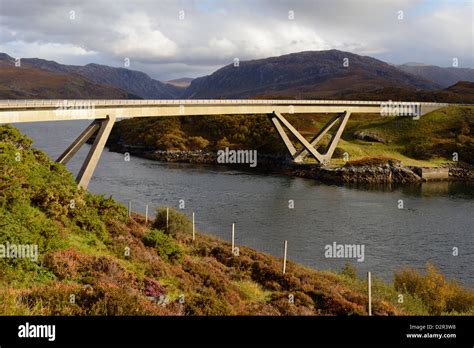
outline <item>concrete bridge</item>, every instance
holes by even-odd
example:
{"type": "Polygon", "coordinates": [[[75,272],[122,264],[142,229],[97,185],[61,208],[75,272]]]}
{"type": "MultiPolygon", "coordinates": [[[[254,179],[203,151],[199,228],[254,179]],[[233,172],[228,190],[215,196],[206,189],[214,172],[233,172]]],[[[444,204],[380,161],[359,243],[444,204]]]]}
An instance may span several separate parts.
{"type": "Polygon", "coordinates": [[[448,105],[439,103],[396,102],[386,101],[346,101],[324,100],[0,100],[0,123],[14,123],[77,120],[92,120],[92,122],[64,152],[56,161],[65,165],[89,138],[98,132],[94,142],[76,178],[79,187],[87,188],[111,130],[117,118],[178,116],[229,115],[244,115],[267,114],[295,162],[300,162],[310,155],[323,164],[329,163],[344,129],[351,114],[356,113],[379,114],[389,116],[398,116],[419,117],[427,113],[448,105]],[[304,113],[315,113],[334,114],[309,142],[287,121],[283,114],[302,114],[304,113]],[[329,130],[338,124],[324,153],[320,153],[315,147],[329,130]],[[286,132],[291,133],[303,147],[298,152],[286,132]]]}

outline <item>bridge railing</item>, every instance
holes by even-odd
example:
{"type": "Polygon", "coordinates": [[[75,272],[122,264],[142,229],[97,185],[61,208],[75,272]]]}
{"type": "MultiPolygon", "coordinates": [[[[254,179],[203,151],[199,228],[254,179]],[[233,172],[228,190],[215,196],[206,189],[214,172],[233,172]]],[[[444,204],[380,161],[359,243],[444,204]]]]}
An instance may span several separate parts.
{"type": "MultiPolygon", "coordinates": [[[[52,100],[0,100],[0,108],[18,107],[25,108],[43,107],[80,106],[87,104],[97,106],[109,106],[113,107],[117,106],[142,105],[188,105],[205,104],[209,105],[214,104],[228,104],[233,105],[244,104],[297,105],[305,104],[326,105],[379,105],[389,101],[359,101],[337,100],[281,100],[245,99],[237,100],[215,99],[178,100],[166,100],[162,99],[152,100],[129,100],[89,99],[77,100],[65,99],[63,100],[56,99],[52,100]]],[[[451,105],[447,103],[422,102],[417,104],[428,106],[432,106],[451,105]]]]}

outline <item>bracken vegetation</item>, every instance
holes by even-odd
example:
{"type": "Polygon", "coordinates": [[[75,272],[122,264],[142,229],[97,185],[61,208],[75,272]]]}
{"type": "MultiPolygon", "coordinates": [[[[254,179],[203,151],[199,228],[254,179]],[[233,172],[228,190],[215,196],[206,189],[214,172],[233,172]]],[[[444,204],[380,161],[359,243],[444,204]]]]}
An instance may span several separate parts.
{"type": "MultiPolygon", "coordinates": [[[[241,246],[239,256],[232,255],[230,244],[199,233],[193,242],[189,221],[185,216],[171,209],[167,229],[165,208],[158,210],[156,220],[147,224],[139,214],[129,217],[125,208],[110,198],[94,195],[78,189],[70,173],[61,165],[51,162],[43,152],[33,149],[31,141],[10,126],[1,126],[0,131],[0,244],[38,244],[39,258],[37,262],[24,258],[0,258],[0,314],[5,315],[367,315],[366,282],[358,277],[354,269],[347,265],[341,273],[316,271],[291,262],[287,266],[287,273],[282,275],[280,259],[241,246]]],[[[425,276],[412,269],[403,270],[396,275],[394,284],[387,284],[375,278],[373,286],[373,314],[378,315],[443,314],[474,314],[474,292],[444,278],[431,264],[425,276]],[[400,293],[404,296],[403,304],[398,301],[400,293]]]]}

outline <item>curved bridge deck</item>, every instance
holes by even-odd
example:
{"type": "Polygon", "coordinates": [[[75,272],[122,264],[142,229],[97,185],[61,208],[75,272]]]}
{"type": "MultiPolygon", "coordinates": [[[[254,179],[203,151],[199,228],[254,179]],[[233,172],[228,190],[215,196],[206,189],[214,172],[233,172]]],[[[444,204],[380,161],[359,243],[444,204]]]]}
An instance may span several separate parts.
{"type": "Polygon", "coordinates": [[[96,138],[76,179],[80,187],[87,188],[111,130],[117,118],[154,117],[172,116],[239,115],[267,114],[294,161],[299,162],[304,160],[309,154],[320,163],[326,164],[330,161],[349,118],[352,113],[363,113],[406,116],[415,118],[450,104],[433,103],[378,101],[310,100],[221,100],[214,100],[0,100],[0,123],[13,123],[76,120],[94,120],[57,160],[60,163],[67,163],[83,144],[97,132],[96,138]],[[309,141],[298,132],[281,114],[301,114],[303,113],[317,113],[334,114],[315,136],[309,141]],[[324,153],[319,152],[316,146],[328,132],[337,124],[324,153]],[[287,133],[288,131],[302,144],[302,149],[297,151],[287,133]]]}
{"type": "MultiPolygon", "coordinates": [[[[270,114],[274,112],[283,113],[339,113],[347,111],[353,113],[381,113],[384,107],[388,106],[390,102],[386,101],[302,100],[221,100],[214,100],[0,100],[0,123],[12,123],[69,120],[94,119],[104,119],[109,115],[113,115],[117,118],[175,116],[238,114],[270,114]]],[[[438,103],[397,102],[393,102],[393,106],[414,110],[419,116],[449,104],[438,103]]]]}

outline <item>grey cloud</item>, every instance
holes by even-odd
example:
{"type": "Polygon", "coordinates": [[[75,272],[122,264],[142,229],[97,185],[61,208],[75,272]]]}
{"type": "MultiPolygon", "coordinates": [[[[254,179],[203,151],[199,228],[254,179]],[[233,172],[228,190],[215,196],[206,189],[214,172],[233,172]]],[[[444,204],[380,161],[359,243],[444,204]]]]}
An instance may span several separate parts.
{"type": "Polygon", "coordinates": [[[426,7],[426,2],[420,0],[382,1],[371,0],[345,1],[314,0],[286,1],[281,0],[205,1],[143,1],[105,0],[83,1],[29,1],[0,0],[0,50],[15,56],[42,54],[47,58],[66,63],[83,64],[97,62],[119,66],[125,57],[130,58],[133,67],[144,71],[156,78],[165,80],[182,76],[198,76],[212,72],[215,68],[231,63],[235,56],[242,60],[253,59],[305,50],[335,48],[373,56],[398,63],[415,60],[446,66],[453,56],[458,57],[462,66],[474,66],[472,55],[472,1],[443,2],[435,8],[426,7]],[[398,10],[404,11],[405,18],[402,22],[397,19],[398,10]],[[294,21],[287,18],[290,10],[294,11],[294,21]],[[70,11],[75,11],[75,20],[69,20],[70,11]],[[184,10],[184,19],[180,20],[179,13],[184,10]]]}

